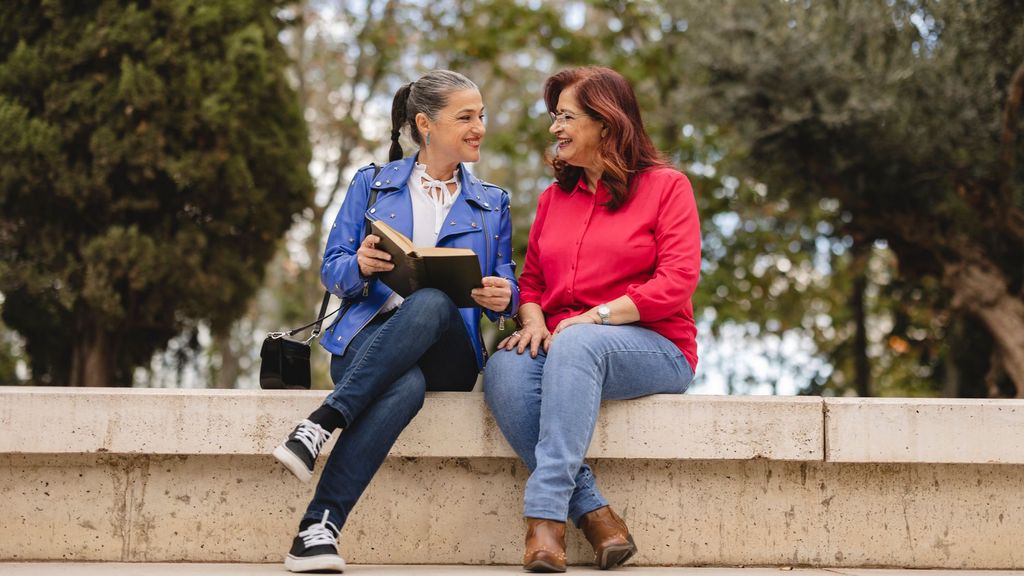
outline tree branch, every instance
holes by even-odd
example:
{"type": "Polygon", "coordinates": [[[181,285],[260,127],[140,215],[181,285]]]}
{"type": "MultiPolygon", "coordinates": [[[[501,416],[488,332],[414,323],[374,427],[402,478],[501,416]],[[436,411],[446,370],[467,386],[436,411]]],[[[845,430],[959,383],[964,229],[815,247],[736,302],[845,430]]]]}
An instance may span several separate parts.
{"type": "Polygon", "coordinates": [[[1001,138],[1000,169],[999,178],[1000,202],[1003,213],[1002,218],[1005,229],[1024,244],[1024,211],[1018,208],[1013,197],[1013,182],[1016,157],[1019,148],[1015,143],[1017,139],[1018,119],[1018,114],[1024,100],[1024,61],[1016,70],[1011,80],[1003,116],[1003,128],[1001,138]]]}
{"type": "Polygon", "coordinates": [[[1024,99],[1024,61],[1018,67],[1011,80],[1008,89],[1008,94],[1003,114],[1003,123],[1001,139],[1001,155],[1000,185],[1002,200],[1005,206],[1012,206],[1011,191],[1011,184],[1017,149],[1015,145],[1017,134],[1017,124],[1018,112],[1024,99]]]}

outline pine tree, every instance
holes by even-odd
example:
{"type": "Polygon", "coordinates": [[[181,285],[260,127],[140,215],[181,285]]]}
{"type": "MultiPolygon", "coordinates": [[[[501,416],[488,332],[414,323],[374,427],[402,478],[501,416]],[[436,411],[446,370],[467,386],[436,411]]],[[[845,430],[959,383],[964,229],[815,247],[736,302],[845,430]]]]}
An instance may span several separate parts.
{"type": "Polygon", "coordinates": [[[276,16],[282,2],[237,0],[126,2],[42,2],[6,1],[0,8],[0,286],[5,298],[2,321],[23,335],[36,382],[90,386],[129,385],[132,368],[146,361],[185,326],[206,320],[215,328],[231,323],[260,283],[265,265],[295,215],[311,203],[312,187],[307,168],[310,155],[306,129],[294,92],[286,80],[287,58],[277,38],[285,24],[276,16]]]}

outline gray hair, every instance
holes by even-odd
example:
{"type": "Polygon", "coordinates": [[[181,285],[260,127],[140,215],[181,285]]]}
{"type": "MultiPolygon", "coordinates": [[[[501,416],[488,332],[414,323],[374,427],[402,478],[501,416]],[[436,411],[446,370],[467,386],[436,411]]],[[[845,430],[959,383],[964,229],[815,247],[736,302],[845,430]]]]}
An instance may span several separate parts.
{"type": "Polygon", "coordinates": [[[436,121],[438,113],[447,105],[450,94],[456,91],[468,89],[478,90],[477,85],[460,73],[448,70],[434,70],[425,74],[416,81],[401,87],[396,93],[393,101],[390,161],[402,158],[403,152],[398,140],[401,128],[407,123],[410,127],[410,134],[416,145],[422,145],[422,139],[415,120],[418,113],[423,113],[432,121],[436,121]]]}

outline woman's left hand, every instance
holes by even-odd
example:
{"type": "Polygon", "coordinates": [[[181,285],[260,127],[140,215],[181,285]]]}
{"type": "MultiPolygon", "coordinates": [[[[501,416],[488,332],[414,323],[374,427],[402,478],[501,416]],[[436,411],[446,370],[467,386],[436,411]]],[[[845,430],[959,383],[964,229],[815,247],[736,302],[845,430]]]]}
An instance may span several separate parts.
{"type": "Polygon", "coordinates": [[[553,337],[570,326],[577,324],[600,324],[600,317],[592,310],[591,310],[578,315],[564,319],[559,322],[552,334],[553,337]]]}
{"type": "Polygon", "coordinates": [[[512,294],[510,282],[504,278],[488,276],[482,279],[483,288],[473,288],[471,295],[474,301],[481,307],[497,312],[505,311],[511,301],[512,294]]]}

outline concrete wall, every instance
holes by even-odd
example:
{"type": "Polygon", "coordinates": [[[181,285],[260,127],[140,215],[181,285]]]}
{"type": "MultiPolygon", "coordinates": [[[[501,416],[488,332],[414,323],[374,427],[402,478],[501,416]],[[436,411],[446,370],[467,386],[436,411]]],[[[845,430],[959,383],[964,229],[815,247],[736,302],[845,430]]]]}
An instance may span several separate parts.
{"type": "MultiPolygon", "coordinates": [[[[590,455],[602,489],[629,524],[641,550],[636,563],[680,565],[773,565],[1019,568],[1024,562],[1015,540],[1024,533],[1023,402],[657,396],[605,405],[590,455]]],[[[91,390],[0,388],[0,560],[280,561],[313,488],[294,479],[267,455],[298,419],[320,403],[324,392],[91,390]]],[[[433,393],[353,513],[342,537],[342,554],[352,563],[518,563],[522,553],[521,495],[526,475],[490,418],[479,394],[433,393]]],[[[570,562],[588,562],[590,551],[575,529],[570,531],[570,562]]]]}

